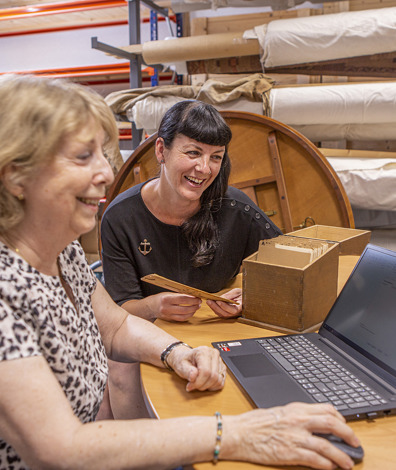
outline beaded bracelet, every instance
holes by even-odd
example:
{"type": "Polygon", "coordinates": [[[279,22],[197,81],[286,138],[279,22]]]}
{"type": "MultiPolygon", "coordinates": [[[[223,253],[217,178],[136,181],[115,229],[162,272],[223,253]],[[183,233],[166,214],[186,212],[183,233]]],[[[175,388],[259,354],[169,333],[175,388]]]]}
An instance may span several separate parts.
{"type": "Polygon", "coordinates": [[[222,416],[220,412],[215,412],[215,416],[217,420],[216,440],[215,445],[213,456],[213,464],[217,464],[219,457],[220,450],[222,437],[222,429],[223,431],[222,422],[222,416]]]}
{"type": "Polygon", "coordinates": [[[160,358],[165,367],[166,368],[170,371],[173,371],[172,367],[168,364],[167,359],[169,355],[174,348],[178,346],[185,346],[191,349],[193,349],[189,345],[181,341],[177,341],[177,342],[172,343],[165,348],[162,352],[160,358]]]}

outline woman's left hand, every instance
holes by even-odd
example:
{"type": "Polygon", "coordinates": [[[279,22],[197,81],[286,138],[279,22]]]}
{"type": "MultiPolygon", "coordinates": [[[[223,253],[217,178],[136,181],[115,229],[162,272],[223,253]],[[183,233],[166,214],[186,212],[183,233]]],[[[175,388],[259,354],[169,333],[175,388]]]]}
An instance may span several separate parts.
{"type": "Polygon", "coordinates": [[[224,385],[226,376],[226,367],[221,358],[218,350],[206,346],[202,346],[192,349],[182,345],[172,350],[167,359],[168,364],[172,367],[176,374],[188,381],[186,388],[187,391],[199,390],[201,391],[208,390],[213,391],[222,389],[224,385]]]}
{"type": "Polygon", "coordinates": [[[233,304],[219,301],[207,300],[207,304],[219,317],[224,318],[231,318],[236,317],[240,315],[242,310],[242,289],[238,288],[235,288],[222,295],[222,297],[233,300],[239,303],[233,304]]]}

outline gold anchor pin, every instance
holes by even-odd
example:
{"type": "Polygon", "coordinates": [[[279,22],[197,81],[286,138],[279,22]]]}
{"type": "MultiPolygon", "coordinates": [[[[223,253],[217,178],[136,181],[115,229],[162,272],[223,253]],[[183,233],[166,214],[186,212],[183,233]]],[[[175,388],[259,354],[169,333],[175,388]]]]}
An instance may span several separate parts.
{"type": "Polygon", "coordinates": [[[145,238],[143,242],[140,242],[139,249],[138,247],[139,252],[145,256],[151,252],[152,250],[152,248],[150,242],[149,243],[145,238]]]}

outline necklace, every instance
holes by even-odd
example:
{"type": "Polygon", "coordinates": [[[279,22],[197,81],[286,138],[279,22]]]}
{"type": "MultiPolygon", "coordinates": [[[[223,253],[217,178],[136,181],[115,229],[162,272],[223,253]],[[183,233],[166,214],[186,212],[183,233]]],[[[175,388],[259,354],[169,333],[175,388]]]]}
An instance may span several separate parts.
{"type": "Polygon", "coordinates": [[[5,245],[9,248],[15,252],[20,256],[21,256],[19,248],[16,247],[10,240],[8,236],[2,235],[0,239],[3,243],[5,245]]]}
{"type": "MultiPolygon", "coordinates": [[[[40,255],[37,259],[33,251],[33,259],[36,259],[36,262],[33,262],[26,257],[21,251],[19,247],[18,247],[11,241],[9,236],[1,235],[0,239],[9,249],[13,251],[19,256],[28,264],[40,272],[47,275],[53,276],[59,275],[58,272],[59,268],[60,267],[56,266],[56,271],[58,274],[56,274],[51,267],[46,265],[42,263],[42,258],[40,255]]],[[[28,257],[31,258],[31,256],[28,257]]]]}

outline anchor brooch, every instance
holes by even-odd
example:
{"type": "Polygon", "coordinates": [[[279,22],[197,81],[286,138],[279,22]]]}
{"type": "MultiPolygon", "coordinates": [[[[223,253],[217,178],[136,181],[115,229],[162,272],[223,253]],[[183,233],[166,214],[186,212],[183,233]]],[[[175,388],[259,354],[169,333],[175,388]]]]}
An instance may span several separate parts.
{"type": "Polygon", "coordinates": [[[140,242],[138,249],[141,254],[145,256],[151,252],[152,250],[152,248],[150,242],[147,241],[145,238],[143,242],[140,242]]]}

